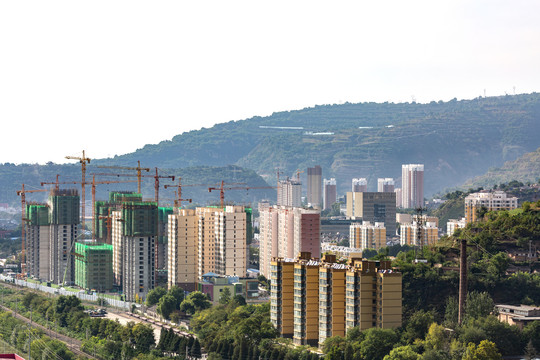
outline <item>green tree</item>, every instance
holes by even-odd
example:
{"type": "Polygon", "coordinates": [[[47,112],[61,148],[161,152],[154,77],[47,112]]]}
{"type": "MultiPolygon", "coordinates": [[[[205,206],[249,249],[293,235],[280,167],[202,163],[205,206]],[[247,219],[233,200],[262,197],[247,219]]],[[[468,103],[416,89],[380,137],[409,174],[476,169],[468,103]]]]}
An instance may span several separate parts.
{"type": "Polygon", "coordinates": [[[185,297],[185,293],[183,289],[177,286],[172,286],[169,290],[167,294],[175,298],[176,301],[175,308],[177,311],[185,297]]]}
{"type": "Polygon", "coordinates": [[[487,340],[482,340],[478,346],[473,343],[468,343],[466,351],[463,357],[463,360],[502,360],[502,356],[498,351],[496,346],[494,343],[487,340]]]}
{"type": "Polygon", "coordinates": [[[431,312],[427,312],[423,310],[420,310],[413,313],[406,323],[404,332],[402,336],[403,341],[409,344],[413,343],[417,339],[424,339],[427,333],[430,326],[434,321],[434,317],[431,312]]]}
{"type": "Polygon", "coordinates": [[[219,299],[219,303],[223,305],[228,305],[231,300],[231,292],[229,288],[230,287],[224,287],[226,288],[222,289],[221,294],[219,299]]]}
{"type": "Polygon", "coordinates": [[[444,326],[440,325],[436,323],[432,323],[425,338],[424,345],[426,349],[439,350],[448,350],[449,342],[449,338],[445,330],[444,326]]]}
{"type": "Polygon", "coordinates": [[[394,330],[386,329],[371,328],[364,331],[364,340],[360,344],[360,354],[364,359],[381,360],[390,352],[394,345],[398,341],[398,337],[394,330]]]}
{"type": "Polygon", "coordinates": [[[538,350],[540,349],[540,321],[536,320],[528,324],[523,330],[523,334],[525,338],[526,339],[530,341],[535,349],[538,350]]]}
{"type": "Polygon", "coordinates": [[[244,297],[241,295],[235,295],[232,299],[231,303],[229,304],[232,305],[234,307],[240,306],[244,306],[246,305],[246,301],[244,297]]]}
{"type": "Polygon", "coordinates": [[[499,252],[491,258],[489,264],[487,268],[488,273],[498,279],[500,279],[502,275],[504,275],[508,267],[509,263],[509,259],[507,255],[503,252],[499,252]]]}
{"type": "Polygon", "coordinates": [[[203,310],[208,308],[212,306],[206,295],[199,291],[193,291],[195,292],[191,292],[187,297],[186,300],[190,300],[193,304],[194,308],[197,310],[203,310]]]}
{"type": "Polygon", "coordinates": [[[389,354],[384,357],[384,360],[418,360],[421,358],[420,355],[413,350],[410,345],[405,345],[407,346],[400,346],[392,349],[389,354]]]}
{"type": "Polygon", "coordinates": [[[196,310],[195,306],[192,300],[185,299],[181,304],[180,307],[180,311],[184,312],[188,314],[194,314],[196,310]]]}
{"type": "Polygon", "coordinates": [[[487,316],[492,313],[495,307],[493,300],[490,295],[486,292],[478,292],[474,291],[467,294],[465,309],[465,315],[466,319],[474,319],[487,316]]]}
{"type": "Polygon", "coordinates": [[[170,319],[170,314],[175,310],[176,306],[176,299],[172,296],[168,294],[166,294],[160,298],[156,311],[167,320],[170,319]]]}
{"type": "Polygon", "coordinates": [[[133,326],[132,331],[133,340],[134,342],[136,351],[140,352],[145,353],[149,351],[151,347],[155,345],[155,341],[153,329],[149,326],[145,325],[141,323],[138,323],[133,326]]]}
{"type": "Polygon", "coordinates": [[[161,287],[157,287],[149,291],[146,300],[146,305],[150,307],[158,303],[161,297],[165,295],[167,292],[167,290],[161,287]]]}

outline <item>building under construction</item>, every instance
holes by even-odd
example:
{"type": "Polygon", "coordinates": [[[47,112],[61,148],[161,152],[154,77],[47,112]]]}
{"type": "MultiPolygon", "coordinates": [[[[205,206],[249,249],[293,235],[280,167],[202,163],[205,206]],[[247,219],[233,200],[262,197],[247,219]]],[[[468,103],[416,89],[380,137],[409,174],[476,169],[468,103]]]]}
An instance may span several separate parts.
{"type": "Polygon", "coordinates": [[[33,203],[27,203],[25,210],[26,217],[24,226],[26,235],[25,249],[26,259],[26,270],[28,275],[40,279],[49,280],[49,255],[50,241],[49,236],[50,232],[49,211],[47,204],[33,203]]]}
{"type": "Polygon", "coordinates": [[[111,290],[113,286],[112,259],[113,255],[113,249],[112,245],[99,243],[75,243],[75,284],[81,288],[89,290],[94,289],[101,292],[111,290]]]}
{"type": "Polygon", "coordinates": [[[73,284],[74,280],[74,258],[71,254],[74,244],[77,238],[79,222],[80,199],[77,190],[73,189],[60,190],[55,189],[51,191],[48,201],[50,230],[49,239],[50,239],[49,256],[49,280],[58,284],[64,283],[69,284],[73,284]]]}
{"type": "Polygon", "coordinates": [[[25,223],[26,242],[25,246],[27,274],[42,280],[51,281],[57,284],[64,282],[71,284],[74,280],[74,261],[71,253],[73,245],[77,237],[79,222],[79,196],[77,190],[61,190],[55,189],[50,192],[47,204],[33,203],[27,203],[25,210],[26,214],[25,223]]]}
{"type": "Polygon", "coordinates": [[[149,291],[155,287],[155,247],[158,236],[158,205],[154,202],[122,202],[118,209],[111,212],[112,218],[113,271],[114,281],[122,290],[127,301],[134,301],[139,298],[144,299],[149,291]]]}

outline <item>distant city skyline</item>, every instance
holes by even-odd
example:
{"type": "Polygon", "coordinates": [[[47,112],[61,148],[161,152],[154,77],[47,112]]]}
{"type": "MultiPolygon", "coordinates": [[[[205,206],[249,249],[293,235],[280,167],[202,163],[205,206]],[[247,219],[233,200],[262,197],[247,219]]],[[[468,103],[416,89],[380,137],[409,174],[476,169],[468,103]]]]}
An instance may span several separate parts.
{"type": "Polygon", "coordinates": [[[188,3],[174,2],[157,4],[95,1],[90,4],[69,2],[1,2],[0,8],[0,42],[3,54],[0,60],[0,117],[5,135],[0,145],[0,162],[27,163],[66,162],[65,155],[77,154],[85,148],[90,158],[102,158],[132,152],[146,144],[154,144],[185,132],[220,123],[319,105],[364,102],[427,102],[536,92],[540,81],[540,53],[534,45],[540,37],[540,24],[537,20],[540,2],[519,1],[485,1],[341,2],[333,4],[303,1],[260,4],[240,0],[233,4],[216,1],[188,3]]]}

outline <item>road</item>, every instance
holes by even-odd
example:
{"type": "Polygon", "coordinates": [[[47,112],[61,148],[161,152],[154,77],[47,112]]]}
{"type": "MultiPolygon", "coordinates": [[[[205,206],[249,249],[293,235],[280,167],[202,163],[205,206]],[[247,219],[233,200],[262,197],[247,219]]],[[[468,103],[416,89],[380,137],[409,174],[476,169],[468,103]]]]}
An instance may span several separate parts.
{"type": "Polygon", "coordinates": [[[154,336],[156,344],[158,343],[160,338],[161,332],[161,327],[143,320],[128,315],[124,313],[112,312],[109,309],[105,317],[106,318],[112,320],[118,320],[120,324],[125,325],[129,322],[142,323],[146,324],[151,326],[154,332],[154,336]]]}
{"type": "Polygon", "coordinates": [[[72,338],[54,331],[34,322],[32,322],[27,318],[19,314],[4,306],[0,305],[2,309],[13,314],[15,318],[19,319],[23,321],[33,327],[41,330],[45,332],[49,337],[57,339],[65,343],[68,348],[75,354],[80,355],[90,359],[98,359],[85,353],[80,350],[81,342],[80,340],[72,338]]]}

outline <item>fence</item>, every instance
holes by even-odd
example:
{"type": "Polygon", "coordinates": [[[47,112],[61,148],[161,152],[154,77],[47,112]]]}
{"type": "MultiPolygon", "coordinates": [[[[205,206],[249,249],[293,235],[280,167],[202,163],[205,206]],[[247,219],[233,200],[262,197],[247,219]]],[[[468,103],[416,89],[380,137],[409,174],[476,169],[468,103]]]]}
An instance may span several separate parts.
{"type": "MultiPolygon", "coordinates": [[[[13,283],[17,285],[26,287],[34,289],[40,291],[56,295],[63,295],[68,296],[73,295],[77,297],[82,300],[88,301],[92,301],[97,302],[100,297],[96,294],[88,294],[82,291],[80,292],[75,292],[67,290],[60,288],[54,288],[39,284],[9,277],[0,274],[0,280],[13,283]]],[[[101,298],[105,300],[108,305],[125,310],[130,310],[132,303],[115,299],[107,298],[101,297],[101,298]]]]}

